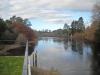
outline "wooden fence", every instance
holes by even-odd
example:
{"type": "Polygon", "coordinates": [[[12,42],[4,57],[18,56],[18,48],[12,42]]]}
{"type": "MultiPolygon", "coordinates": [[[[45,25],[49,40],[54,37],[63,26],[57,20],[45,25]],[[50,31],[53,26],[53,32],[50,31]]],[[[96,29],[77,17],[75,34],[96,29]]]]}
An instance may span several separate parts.
{"type": "Polygon", "coordinates": [[[26,44],[25,53],[23,66],[23,70],[22,75],[31,75],[31,67],[35,67],[34,66],[36,67],[37,63],[37,54],[36,53],[38,52],[34,51],[29,57],[28,52],[28,45],[29,47],[28,42],[27,40],[26,44]]]}

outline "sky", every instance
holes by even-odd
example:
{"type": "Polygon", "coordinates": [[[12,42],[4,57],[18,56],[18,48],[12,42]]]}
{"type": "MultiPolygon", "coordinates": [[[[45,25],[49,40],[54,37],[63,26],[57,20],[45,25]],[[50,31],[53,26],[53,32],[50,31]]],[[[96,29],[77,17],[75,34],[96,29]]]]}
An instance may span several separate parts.
{"type": "Polygon", "coordinates": [[[90,24],[91,23],[91,19],[92,13],[91,13],[93,6],[96,2],[99,2],[99,0],[0,0],[0,17],[5,18],[3,19],[8,19],[12,16],[16,15],[16,16],[24,18],[28,18],[32,24],[32,26],[31,27],[36,30],[42,30],[46,29],[53,30],[63,28],[63,27],[66,22],[69,26],[73,20],[78,20],[79,17],[83,17],[84,21],[86,26],[90,24]]]}

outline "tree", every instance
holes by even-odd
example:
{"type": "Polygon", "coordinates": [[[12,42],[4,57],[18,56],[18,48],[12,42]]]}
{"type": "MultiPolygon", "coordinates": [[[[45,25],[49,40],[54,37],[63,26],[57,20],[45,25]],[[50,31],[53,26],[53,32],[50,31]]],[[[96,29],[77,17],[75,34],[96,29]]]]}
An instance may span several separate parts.
{"type": "Polygon", "coordinates": [[[67,23],[65,23],[63,29],[63,36],[65,37],[69,37],[69,27],[67,23]]]}
{"type": "Polygon", "coordinates": [[[95,33],[95,39],[96,43],[99,43],[100,45],[100,22],[99,25],[95,33]]]}
{"type": "Polygon", "coordinates": [[[23,24],[24,22],[23,18],[19,17],[16,17],[16,22],[23,24]]]}
{"type": "Polygon", "coordinates": [[[0,18],[0,38],[1,36],[5,31],[7,28],[7,26],[4,20],[0,18]]]}
{"type": "Polygon", "coordinates": [[[26,26],[32,26],[31,22],[27,19],[23,19],[25,20],[23,21],[26,26]]]}
{"type": "Polygon", "coordinates": [[[65,23],[63,29],[65,29],[69,30],[69,27],[67,23],[65,23]]]}
{"type": "Polygon", "coordinates": [[[10,19],[11,22],[15,22],[19,23],[23,25],[30,26],[32,25],[30,21],[28,19],[24,19],[20,17],[12,16],[10,19]]]}
{"type": "Polygon", "coordinates": [[[97,28],[95,34],[95,39],[96,43],[99,43],[100,45],[100,4],[99,3],[94,6],[93,15],[93,23],[92,24],[97,26],[97,28]]]}
{"type": "Polygon", "coordinates": [[[81,17],[77,20],[79,21],[72,21],[71,26],[71,32],[72,36],[73,34],[79,32],[77,33],[84,32],[85,28],[83,18],[81,17]]]}
{"type": "Polygon", "coordinates": [[[85,29],[84,22],[82,17],[80,17],[78,21],[78,25],[77,28],[78,32],[83,32],[85,29]]]}
{"type": "Polygon", "coordinates": [[[78,21],[72,21],[71,26],[71,33],[72,35],[77,32],[77,29],[78,21]]]}
{"type": "Polygon", "coordinates": [[[10,19],[11,22],[17,22],[23,24],[23,18],[14,16],[13,15],[10,19]]]}
{"type": "Polygon", "coordinates": [[[12,16],[10,19],[11,22],[15,22],[16,20],[16,16],[12,16]]]}
{"type": "MultiPolygon", "coordinates": [[[[100,22],[100,1],[99,3],[94,5],[93,14],[92,18],[93,24],[95,22],[100,22]]],[[[98,23],[96,23],[96,24],[97,24],[98,23]]]]}

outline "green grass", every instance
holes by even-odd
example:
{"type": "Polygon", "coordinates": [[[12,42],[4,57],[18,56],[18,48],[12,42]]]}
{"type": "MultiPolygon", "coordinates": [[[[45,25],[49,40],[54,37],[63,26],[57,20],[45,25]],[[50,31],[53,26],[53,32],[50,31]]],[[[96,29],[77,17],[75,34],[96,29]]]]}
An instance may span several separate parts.
{"type": "Polygon", "coordinates": [[[22,75],[23,61],[24,60],[23,57],[19,57],[18,55],[18,57],[12,56],[0,56],[0,75],[22,75]]]}

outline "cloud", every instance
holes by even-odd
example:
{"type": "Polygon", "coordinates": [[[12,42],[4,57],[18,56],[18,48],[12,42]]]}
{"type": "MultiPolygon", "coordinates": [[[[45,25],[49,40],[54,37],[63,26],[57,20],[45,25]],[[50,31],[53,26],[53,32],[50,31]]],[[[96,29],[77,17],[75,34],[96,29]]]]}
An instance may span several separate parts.
{"type": "Polygon", "coordinates": [[[72,15],[71,13],[66,13],[65,10],[76,11],[90,11],[92,9],[94,2],[95,4],[94,0],[3,0],[1,1],[0,2],[0,16],[6,19],[9,18],[9,17],[14,15],[23,17],[24,18],[34,19],[35,18],[41,18],[46,21],[48,22],[59,23],[65,22],[66,20],[69,21],[71,20],[69,20],[72,15]]]}
{"type": "Polygon", "coordinates": [[[68,21],[72,22],[70,21],[73,21],[68,19],[62,18],[64,19],[58,18],[54,19],[48,19],[47,22],[55,24],[63,24],[67,22],[68,21]]]}

